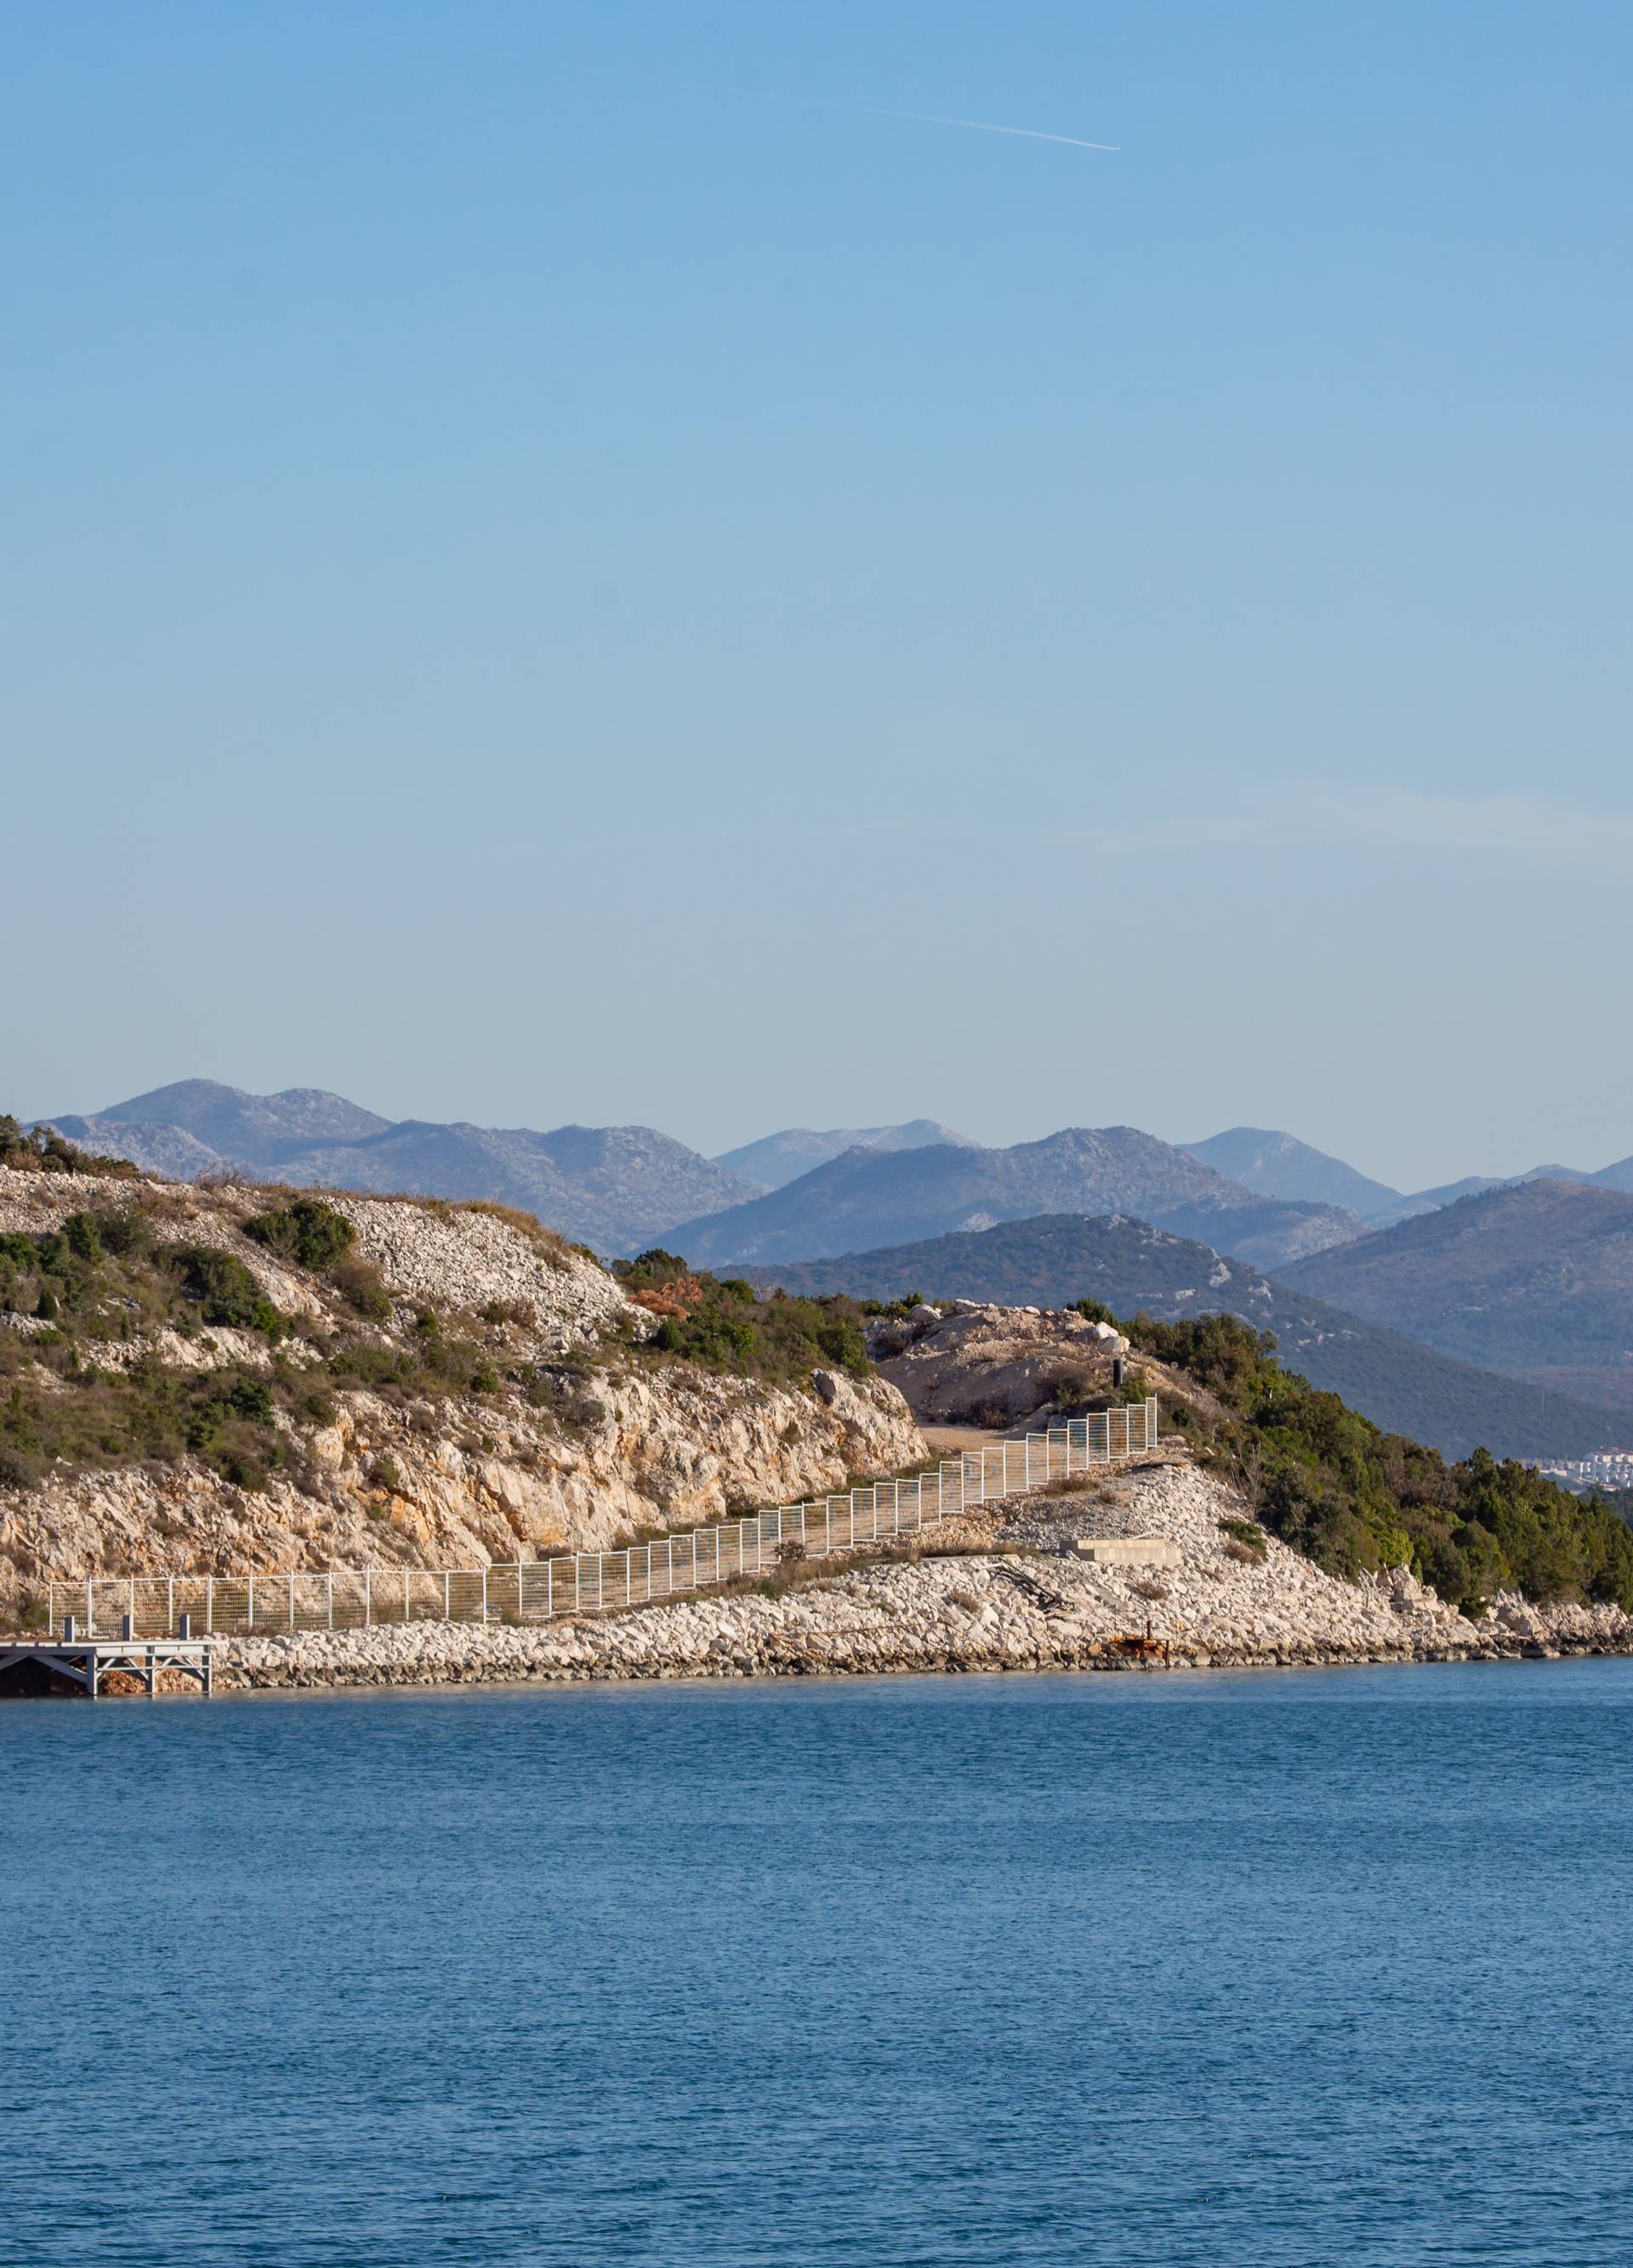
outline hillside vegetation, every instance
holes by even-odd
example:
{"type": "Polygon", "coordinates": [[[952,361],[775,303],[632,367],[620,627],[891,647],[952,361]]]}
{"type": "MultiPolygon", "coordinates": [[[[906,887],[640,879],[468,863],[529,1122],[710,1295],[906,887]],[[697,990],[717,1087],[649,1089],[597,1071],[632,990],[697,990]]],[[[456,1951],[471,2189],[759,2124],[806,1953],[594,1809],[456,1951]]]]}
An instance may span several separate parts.
{"type": "MultiPolygon", "coordinates": [[[[541,1410],[560,1405],[558,1376],[541,1370],[528,1318],[497,1301],[468,1316],[417,1302],[407,1332],[381,1332],[395,1307],[377,1267],[357,1256],[354,1222],[319,1197],[263,1204],[239,1224],[240,1236],[291,1268],[322,1278],[341,1314],[285,1313],[266,1293],[246,1259],[213,1243],[167,1239],[141,1203],[67,1213],[47,1231],[0,1233],[0,1484],[32,1486],[48,1472],[190,1458],[252,1491],[282,1470],[301,1487],[312,1478],[301,1428],[333,1423],[336,1390],[353,1385],[396,1403],[518,1393],[541,1410]],[[224,1338],[211,1334],[248,1334],[249,1346],[223,1361],[224,1338]]],[[[627,1327],[606,1336],[599,1359],[649,1372],[673,1362],[764,1384],[806,1390],[816,1369],[833,1365],[862,1380],[873,1370],[851,1301],[780,1296],[757,1306],[749,1284],[691,1275],[683,1261],[656,1248],[618,1270],[624,1291],[661,1318],[646,1336],[627,1327]]],[[[538,1249],[567,1263],[569,1247],[531,1221],[525,1229],[538,1249]]]]}
{"type": "Polygon", "coordinates": [[[809,1298],[777,1292],[761,1302],[748,1281],[692,1272],[683,1257],[654,1247],[628,1263],[614,1263],[614,1273],[632,1300],[662,1318],[645,1347],[647,1356],[674,1356],[735,1375],[782,1384],[806,1384],[817,1366],[835,1366],[861,1379],[873,1369],[860,1322],[861,1310],[845,1296],[809,1298]]]}
{"type": "Polygon", "coordinates": [[[1408,1565],[1445,1599],[1477,1616],[1498,1589],[1516,1589],[1539,1602],[1574,1598],[1611,1602],[1633,1613],[1633,1530],[1604,1505],[1579,1500],[1522,1463],[1496,1461],[1485,1450],[1450,1465],[1436,1451],[1382,1430],[1276,1362],[1271,1339],[1233,1317],[1218,1316],[1165,1324],[1142,1316],[1125,1326],[1137,1347],[1189,1375],[1217,1399],[1224,1415],[1215,1420],[1193,1410],[1181,1413],[1200,1449],[1236,1481],[1269,1530],[1332,1572],[1349,1575],[1386,1565],[1408,1565]]]}

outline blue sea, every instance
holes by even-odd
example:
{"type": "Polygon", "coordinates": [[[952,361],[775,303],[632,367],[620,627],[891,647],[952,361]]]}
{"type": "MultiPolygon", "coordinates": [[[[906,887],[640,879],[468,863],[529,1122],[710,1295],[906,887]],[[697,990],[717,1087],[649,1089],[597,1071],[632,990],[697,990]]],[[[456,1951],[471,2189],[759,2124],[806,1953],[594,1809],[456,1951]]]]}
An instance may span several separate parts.
{"type": "Polygon", "coordinates": [[[986,1678],[11,1704],[0,1710],[0,2257],[16,2268],[411,2268],[634,2264],[907,2268],[907,2264],[1162,2264],[1167,2268],[1624,2264],[1633,2257],[1633,1662],[1605,1661],[1276,1673],[986,1678]]]}

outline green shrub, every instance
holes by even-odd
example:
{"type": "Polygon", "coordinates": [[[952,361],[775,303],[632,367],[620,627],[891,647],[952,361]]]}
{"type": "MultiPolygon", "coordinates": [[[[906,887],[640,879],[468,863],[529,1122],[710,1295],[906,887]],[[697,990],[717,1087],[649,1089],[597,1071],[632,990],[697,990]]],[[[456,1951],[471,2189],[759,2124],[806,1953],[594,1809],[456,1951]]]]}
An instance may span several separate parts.
{"type": "Polygon", "coordinates": [[[122,1259],[141,1259],[150,1256],[155,1247],[152,1233],[145,1216],[135,1209],[97,1216],[97,1226],[104,1253],[122,1259]]]}
{"type": "Polygon", "coordinates": [[[765,1300],[744,1302],[735,1280],[723,1285],[707,1274],[698,1278],[702,1299],[683,1318],[666,1318],[647,1344],[654,1351],[693,1362],[706,1368],[781,1385],[806,1385],[815,1368],[837,1368],[860,1378],[869,1374],[872,1367],[859,1319],[860,1310],[848,1300],[790,1298],[780,1291],[765,1300]]]}
{"type": "Polygon", "coordinates": [[[654,1247],[644,1250],[631,1260],[617,1260],[612,1264],[612,1272],[627,1289],[648,1289],[683,1280],[690,1272],[685,1259],[661,1248],[654,1247]]]}
{"type": "Polygon", "coordinates": [[[271,1209],[245,1224],[245,1233],[284,1258],[315,1272],[332,1269],[350,1252],[355,1241],[354,1225],[336,1209],[315,1198],[299,1197],[285,1208],[271,1209]]]}
{"type": "Polygon", "coordinates": [[[103,1245],[98,1220],[92,1215],[77,1211],[63,1219],[60,1233],[69,1250],[78,1257],[91,1263],[103,1257],[103,1245]]]}
{"type": "Polygon", "coordinates": [[[207,1325],[257,1329],[274,1341],[284,1336],[288,1325],[277,1309],[266,1299],[248,1267],[234,1256],[211,1246],[186,1245],[169,1248],[164,1256],[185,1298],[199,1308],[199,1319],[207,1325]]]}

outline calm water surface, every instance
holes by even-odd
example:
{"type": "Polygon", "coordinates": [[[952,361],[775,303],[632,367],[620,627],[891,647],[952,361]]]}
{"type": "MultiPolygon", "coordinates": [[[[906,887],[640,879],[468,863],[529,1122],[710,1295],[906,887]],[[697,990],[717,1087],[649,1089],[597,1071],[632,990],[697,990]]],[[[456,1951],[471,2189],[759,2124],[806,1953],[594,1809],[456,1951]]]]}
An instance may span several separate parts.
{"type": "Polygon", "coordinates": [[[1633,2254],[1633,1986],[1628,1898],[1633,1838],[1633,1662],[1247,1675],[1068,1677],[11,1705],[1,1711],[0,2254],[16,2268],[385,2268],[499,2264],[1179,2264],[1179,2268],[1625,2264],[1633,2254]]]}

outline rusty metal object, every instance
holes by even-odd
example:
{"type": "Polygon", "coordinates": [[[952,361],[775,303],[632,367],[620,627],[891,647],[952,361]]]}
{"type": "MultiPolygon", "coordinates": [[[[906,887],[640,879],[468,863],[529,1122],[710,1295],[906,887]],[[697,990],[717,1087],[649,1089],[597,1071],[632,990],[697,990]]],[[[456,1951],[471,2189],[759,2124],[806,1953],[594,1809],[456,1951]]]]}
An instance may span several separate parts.
{"type": "Polygon", "coordinates": [[[1105,1651],[1120,1659],[1168,1664],[1171,1660],[1170,1642],[1153,1638],[1151,1621],[1148,1616],[1143,1635],[1115,1633],[1105,1643],[1105,1651]]]}

